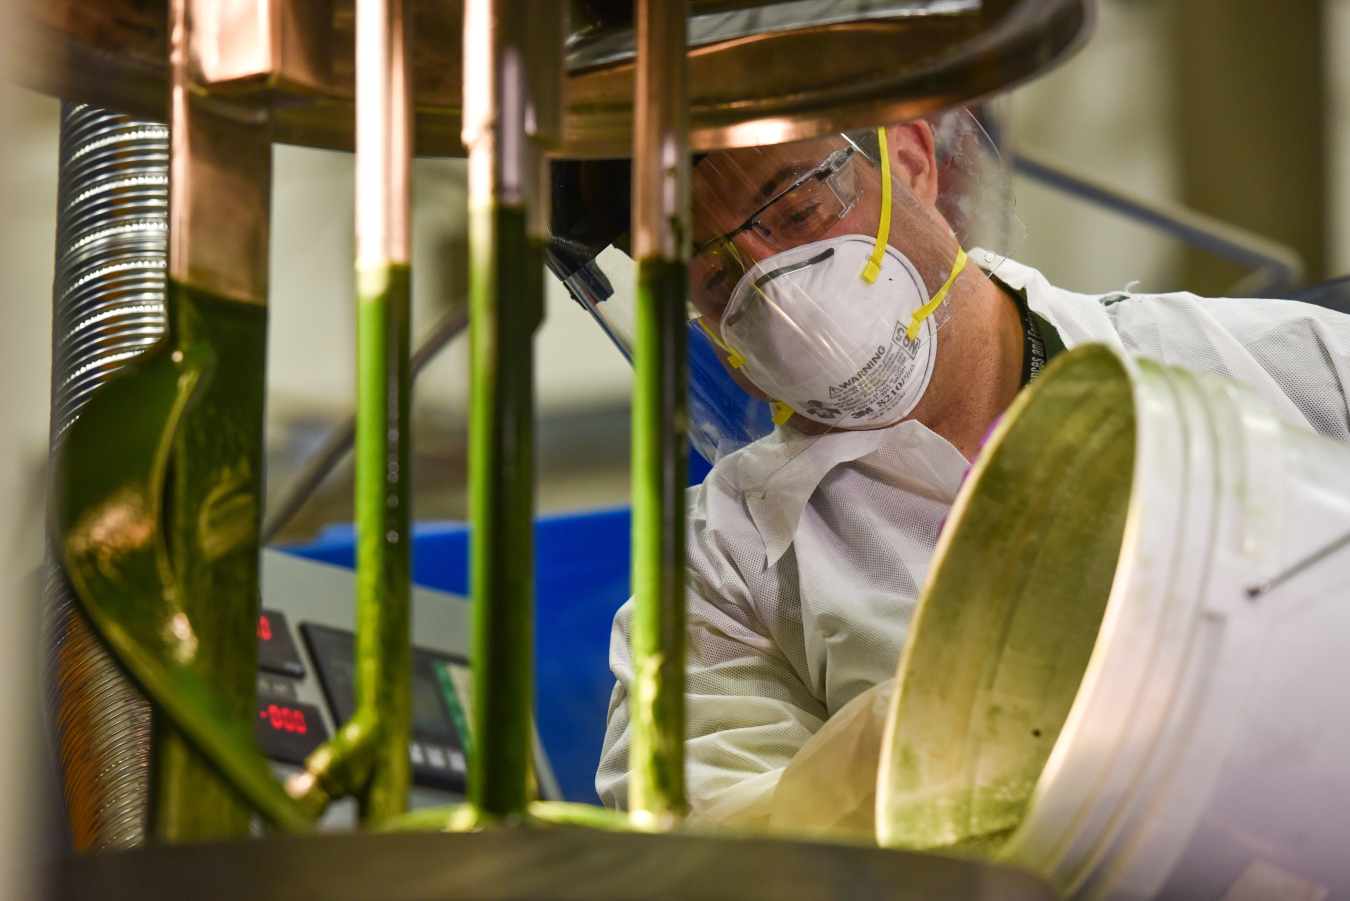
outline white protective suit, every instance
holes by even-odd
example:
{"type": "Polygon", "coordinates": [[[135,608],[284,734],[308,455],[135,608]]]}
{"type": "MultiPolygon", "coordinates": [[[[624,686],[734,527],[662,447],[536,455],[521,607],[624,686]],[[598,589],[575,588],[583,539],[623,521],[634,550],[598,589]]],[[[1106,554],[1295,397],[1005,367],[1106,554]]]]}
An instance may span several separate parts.
{"type": "MultiPolygon", "coordinates": [[[[693,819],[750,825],[766,824],[776,782],[798,749],[833,715],[867,689],[893,678],[916,599],[938,535],[969,463],[952,445],[914,420],[883,429],[832,433],[820,437],[784,466],[783,430],[724,458],[688,498],[687,787],[693,819]]],[[[1024,294],[1028,305],[1067,347],[1097,341],[1173,365],[1214,372],[1257,388],[1276,412],[1349,444],[1350,318],[1318,307],[1282,300],[1201,298],[1190,294],[1090,296],[1053,288],[1039,272],[1008,260],[996,272],[1001,282],[1024,294]]],[[[610,808],[626,806],[632,601],[617,613],[611,639],[611,668],[617,680],[596,785],[600,797],[610,808]]]]}

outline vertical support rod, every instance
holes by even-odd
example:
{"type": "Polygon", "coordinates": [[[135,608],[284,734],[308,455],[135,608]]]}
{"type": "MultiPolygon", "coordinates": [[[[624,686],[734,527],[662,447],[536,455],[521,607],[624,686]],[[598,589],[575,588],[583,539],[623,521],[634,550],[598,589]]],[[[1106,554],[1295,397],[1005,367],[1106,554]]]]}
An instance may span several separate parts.
{"type": "Polygon", "coordinates": [[[685,518],[684,495],[687,479],[687,431],[686,266],[689,250],[689,165],[686,36],[687,0],[636,0],[637,46],[633,183],[634,252],[638,273],[632,424],[633,568],[634,613],[632,639],[635,690],[632,694],[629,813],[640,825],[666,829],[684,815],[685,518]]]}
{"type": "MultiPolygon", "coordinates": [[[[198,89],[190,45],[195,38],[187,0],[171,3],[171,47],[169,235],[166,325],[174,362],[209,360],[173,436],[164,530],[174,577],[173,596],[156,600],[178,605],[197,668],[210,675],[219,696],[244,729],[251,728],[255,695],[261,498],[271,146],[267,115],[262,108],[206,100],[198,89]]],[[[150,830],[159,841],[194,841],[246,835],[252,812],[239,795],[164,716],[155,719],[151,760],[150,830]]],[[[208,33],[211,23],[194,23],[208,33]]]]}
{"type": "Polygon", "coordinates": [[[371,769],[359,796],[363,820],[374,827],[405,811],[411,774],[408,752],[411,716],[409,583],[410,577],[410,281],[411,99],[404,0],[357,0],[356,59],[356,272],[358,316],[358,397],[356,443],[355,509],[357,522],[356,687],[358,709],[374,715],[378,731],[371,769]]]}
{"type": "Polygon", "coordinates": [[[463,140],[469,152],[471,388],[470,458],[469,462],[471,535],[470,586],[474,609],[474,753],[470,765],[469,797],[485,817],[523,816],[529,800],[533,653],[533,335],[543,316],[543,253],[547,203],[541,198],[545,162],[540,145],[556,139],[563,28],[562,4],[555,0],[465,0],[463,140]]]}

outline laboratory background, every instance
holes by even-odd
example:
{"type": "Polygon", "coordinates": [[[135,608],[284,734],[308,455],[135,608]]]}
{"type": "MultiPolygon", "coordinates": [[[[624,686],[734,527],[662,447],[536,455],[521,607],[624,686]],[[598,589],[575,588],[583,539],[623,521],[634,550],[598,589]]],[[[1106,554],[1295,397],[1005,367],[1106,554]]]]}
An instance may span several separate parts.
{"type": "MultiPolygon", "coordinates": [[[[974,107],[1010,172],[1024,236],[1008,254],[1061,288],[1092,295],[1187,291],[1208,297],[1287,296],[1350,274],[1350,0],[1097,0],[1092,36],[1062,65],[974,107]],[[1265,271],[1239,261],[1243,247],[1271,262],[1265,271]]],[[[40,897],[52,862],[71,852],[49,732],[39,705],[39,640],[51,417],[52,328],[62,104],[11,74],[0,85],[0,480],[0,718],[0,899],[40,897]]],[[[534,498],[538,636],[536,765],[559,801],[599,805],[593,782],[608,711],[610,621],[628,596],[634,365],[552,273],[545,276],[543,321],[534,337],[534,498]]],[[[264,560],[263,610],[274,609],[265,580],[328,592],[280,559],[351,568],[355,558],[354,455],[341,452],[280,522],[275,515],[335,433],[347,428],[357,408],[356,160],[351,153],[277,143],[272,160],[266,364],[264,510],[267,546],[286,553],[264,560]]],[[[468,330],[458,327],[416,377],[410,411],[412,575],[420,590],[465,596],[470,508],[471,372],[468,330]]],[[[411,164],[411,345],[468,316],[472,264],[468,161],[418,157],[411,164]]],[[[286,622],[306,652],[304,668],[328,680],[318,656],[325,640],[350,641],[351,617],[302,633],[300,623],[320,608],[317,594],[286,608],[286,622]]],[[[426,658],[428,679],[447,678],[468,652],[467,638],[426,658]]],[[[429,610],[440,594],[413,602],[415,648],[443,625],[429,610]]],[[[329,681],[299,695],[337,729],[329,681]]],[[[4,44],[16,31],[0,26],[0,59],[16,74],[26,48],[4,44]]],[[[1350,288],[1333,285],[1318,302],[1350,313],[1350,288]]],[[[1245,897],[1326,898],[1326,893],[1282,894],[1278,887],[1245,897]]],[[[466,632],[467,613],[455,612],[444,634],[466,632]]],[[[332,596],[349,599],[350,576],[331,584],[332,596]]],[[[693,454],[692,483],[711,466],[693,454]]],[[[458,752],[427,743],[427,754],[458,752]]]]}

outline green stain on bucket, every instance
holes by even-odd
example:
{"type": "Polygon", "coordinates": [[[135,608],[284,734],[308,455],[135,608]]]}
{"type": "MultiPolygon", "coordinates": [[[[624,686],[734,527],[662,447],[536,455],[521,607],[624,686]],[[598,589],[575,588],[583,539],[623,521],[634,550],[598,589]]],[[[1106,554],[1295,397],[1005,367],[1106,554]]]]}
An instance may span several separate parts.
{"type": "Polygon", "coordinates": [[[890,742],[881,763],[879,840],[889,847],[944,850],[987,858],[995,857],[1020,824],[1080,686],[1099,631],[1121,550],[1133,479],[1136,425],[1130,382],[1120,362],[1103,346],[1088,346],[1060,356],[1015,402],[975,465],[939,541],[901,661],[890,742]]]}

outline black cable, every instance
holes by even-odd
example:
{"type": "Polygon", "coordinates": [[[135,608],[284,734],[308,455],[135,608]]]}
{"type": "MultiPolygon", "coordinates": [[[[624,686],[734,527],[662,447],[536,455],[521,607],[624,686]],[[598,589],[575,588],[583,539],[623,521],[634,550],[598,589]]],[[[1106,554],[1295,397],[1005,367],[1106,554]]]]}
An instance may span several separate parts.
{"type": "MultiPolygon", "coordinates": [[[[270,505],[262,530],[262,542],[269,543],[285,527],[323,481],[354,447],[356,428],[356,419],[353,413],[332,432],[318,451],[310,457],[298,474],[292,478],[275,505],[270,505]]],[[[455,337],[462,332],[468,323],[467,305],[459,302],[451,312],[447,313],[412,355],[410,362],[411,373],[414,380],[431,360],[455,337]]]]}

